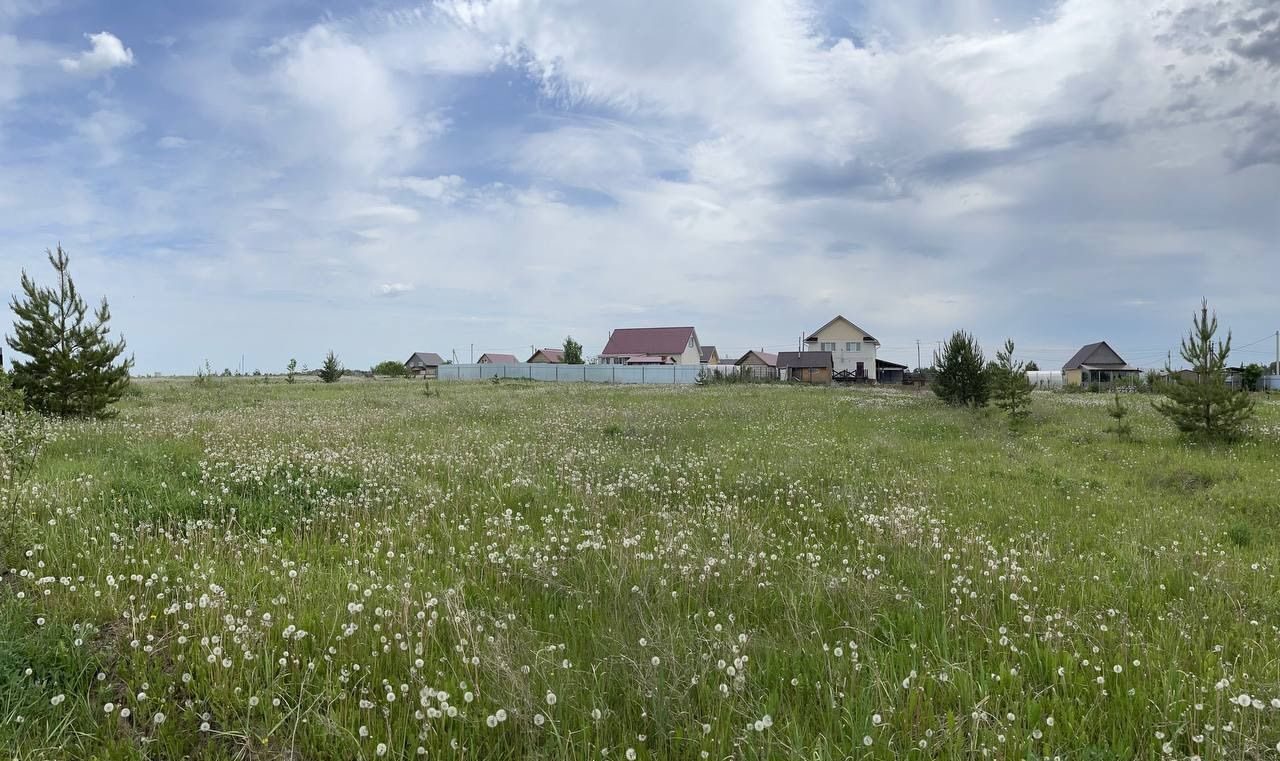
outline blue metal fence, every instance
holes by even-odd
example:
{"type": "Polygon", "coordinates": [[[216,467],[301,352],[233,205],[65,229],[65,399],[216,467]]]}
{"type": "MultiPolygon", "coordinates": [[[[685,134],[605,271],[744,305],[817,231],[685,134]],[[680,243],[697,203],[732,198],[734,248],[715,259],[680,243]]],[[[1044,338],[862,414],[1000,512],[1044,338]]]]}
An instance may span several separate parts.
{"type": "Polygon", "coordinates": [[[650,366],[535,364],[457,364],[443,365],[438,368],[438,380],[486,380],[494,378],[523,379],[552,382],[582,382],[627,384],[682,385],[694,384],[701,370],[719,370],[725,373],[735,373],[739,369],[731,365],[706,366],[700,365],[672,365],[650,366]]]}

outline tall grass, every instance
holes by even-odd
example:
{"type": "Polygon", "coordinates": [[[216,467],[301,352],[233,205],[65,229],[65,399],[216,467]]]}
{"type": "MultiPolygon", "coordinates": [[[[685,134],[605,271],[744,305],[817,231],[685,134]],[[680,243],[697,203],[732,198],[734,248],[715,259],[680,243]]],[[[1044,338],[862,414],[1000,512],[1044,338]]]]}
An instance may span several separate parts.
{"type": "Polygon", "coordinates": [[[925,395],[764,385],[637,389],[527,384],[444,384],[430,397],[413,380],[368,384],[149,383],[108,423],[63,423],[0,533],[0,747],[19,758],[735,758],[1268,758],[1280,753],[1279,406],[1265,403],[1248,441],[1217,448],[1182,443],[1144,405],[1133,406],[1133,442],[1108,436],[1105,397],[1035,394],[1031,424],[1013,433],[995,414],[947,410],[925,395]]]}

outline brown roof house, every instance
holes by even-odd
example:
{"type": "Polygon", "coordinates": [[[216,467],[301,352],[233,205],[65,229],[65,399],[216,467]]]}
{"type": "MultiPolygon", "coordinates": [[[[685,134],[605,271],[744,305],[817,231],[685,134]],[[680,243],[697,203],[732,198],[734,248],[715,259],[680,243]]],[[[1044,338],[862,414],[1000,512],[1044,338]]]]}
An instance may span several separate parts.
{"type": "Polygon", "coordinates": [[[644,364],[680,364],[697,365],[701,363],[701,346],[694,327],[659,327],[655,328],[622,328],[614,330],[599,357],[600,364],[640,364],[631,360],[645,357],[644,364]]]}
{"type": "Polygon", "coordinates": [[[701,347],[700,363],[716,365],[720,364],[720,358],[717,349],[714,345],[705,345],[701,347]]]}
{"type": "Polygon", "coordinates": [[[780,352],[777,356],[777,366],[782,380],[810,383],[831,383],[833,375],[833,361],[832,352],[814,350],[799,352],[780,352]]]}
{"type": "Polygon", "coordinates": [[[477,362],[479,364],[518,364],[519,360],[514,355],[488,352],[481,355],[477,362]]]}
{"type": "Polygon", "coordinates": [[[540,363],[559,364],[564,362],[564,353],[563,349],[553,348],[543,348],[534,352],[526,362],[529,363],[540,363]]]}
{"type": "Polygon", "coordinates": [[[1064,385],[1087,385],[1095,383],[1109,383],[1135,380],[1140,373],[1140,369],[1129,366],[1104,340],[1083,346],[1063,367],[1062,372],[1064,385]]]}
{"type": "Polygon", "coordinates": [[[433,378],[438,378],[438,368],[446,362],[435,352],[415,352],[404,364],[410,374],[418,377],[433,378]]]}
{"type": "Polygon", "coordinates": [[[747,373],[757,378],[774,379],[778,377],[777,364],[778,358],[777,354],[754,350],[749,350],[733,363],[739,368],[739,373],[747,373]]]}

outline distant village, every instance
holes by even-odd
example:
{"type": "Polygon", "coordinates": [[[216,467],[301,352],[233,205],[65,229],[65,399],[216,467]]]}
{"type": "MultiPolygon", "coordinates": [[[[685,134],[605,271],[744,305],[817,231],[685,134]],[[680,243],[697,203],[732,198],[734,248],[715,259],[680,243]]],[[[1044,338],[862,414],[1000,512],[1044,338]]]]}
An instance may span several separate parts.
{"type": "MultiPolygon", "coordinates": [[[[668,371],[623,375],[644,382],[688,382],[696,373],[678,373],[677,368],[750,375],[754,378],[816,384],[850,383],[913,384],[923,380],[906,365],[879,357],[880,341],[844,316],[838,315],[804,337],[798,351],[770,352],[752,349],[737,357],[722,357],[715,345],[703,344],[693,326],[620,328],[612,331],[602,351],[589,364],[614,368],[645,368],[668,371]]],[[[526,377],[531,379],[561,380],[561,374],[511,368],[522,365],[561,365],[566,361],[563,348],[541,348],[522,361],[514,354],[483,352],[468,374],[436,352],[415,352],[403,363],[411,375],[426,378],[526,377]]],[[[1110,385],[1137,382],[1144,370],[1129,364],[1105,340],[1084,345],[1058,370],[1029,370],[1029,379],[1039,387],[1110,385]]],[[[597,370],[593,375],[571,376],[579,380],[618,380],[617,373],[603,374],[597,370]]],[[[1227,382],[1239,385],[1242,368],[1233,368],[1227,382]]],[[[1267,369],[1274,374],[1278,372],[1274,366],[1267,369]]]]}

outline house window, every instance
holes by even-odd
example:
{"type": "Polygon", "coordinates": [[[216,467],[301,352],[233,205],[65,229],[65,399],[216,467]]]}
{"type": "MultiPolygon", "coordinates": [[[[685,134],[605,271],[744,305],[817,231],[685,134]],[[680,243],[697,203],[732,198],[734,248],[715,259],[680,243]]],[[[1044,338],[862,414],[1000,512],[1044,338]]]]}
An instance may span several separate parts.
{"type": "Polygon", "coordinates": [[[858,352],[862,351],[862,342],[846,342],[845,347],[845,351],[850,352],[858,352]]]}
{"type": "Polygon", "coordinates": [[[836,351],[836,346],[835,342],[822,342],[818,345],[821,351],[836,351]]]}

